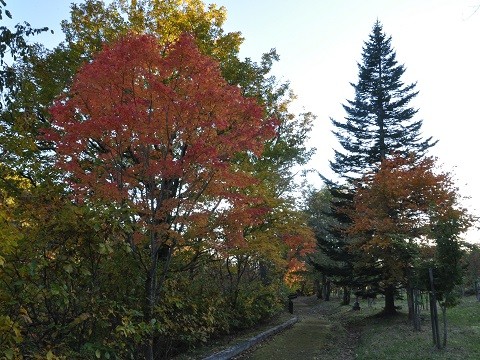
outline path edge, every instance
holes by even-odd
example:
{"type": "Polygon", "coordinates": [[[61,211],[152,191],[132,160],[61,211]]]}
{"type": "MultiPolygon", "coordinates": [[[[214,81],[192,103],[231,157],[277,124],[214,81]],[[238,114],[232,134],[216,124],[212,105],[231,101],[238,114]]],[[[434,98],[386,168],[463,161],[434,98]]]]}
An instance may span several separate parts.
{"type": "Polygon", "coordinates": [[[291,319],[285,322],[259,334],[234,346],[213,354],[203,359],[204,360],[228,360],[236,356],[269,337],[277,333],[294,324],[299,320],[296,316],[291,319]]]}

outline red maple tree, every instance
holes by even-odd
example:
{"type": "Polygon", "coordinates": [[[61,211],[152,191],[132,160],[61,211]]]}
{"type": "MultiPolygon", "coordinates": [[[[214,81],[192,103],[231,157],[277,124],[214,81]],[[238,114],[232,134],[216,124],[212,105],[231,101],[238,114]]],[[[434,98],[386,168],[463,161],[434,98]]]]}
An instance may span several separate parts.
{"type": "Polygon", "coordinates": [[[65,170],[75,196],[84,200],[100,200],[128,210],[128,216],[119,220],[130,225],[125,232],[126,238],[136,254],[141,254],[138,250],[148,248],[148,254],[141,259],[146,271],[146,319],[150,317],[161,288],[159,276],[159,260],[167,263],[175,250],[189,237],[215,239],[207,245],[223,247],[242,242],[242,228],[261,221],[261,216],[266,210],[255,197],[242,190],[256,183],[255,178],[240,166],[236,156],[241,153],[251,157],[260,156],[264,143],[275,135],[276,121],[265,117],[264,111],[254,99],[242,96],[240,88],[230,85],[222,78],[219,66],[215,61],[199,52],[192,37],[184,34],[175,44],[161,47],[152,35],[129,35],[97,54],[93,61],[83,66],[77,75],[69,92],[59,98],[51,109],[53,121],[51,129],[45,131],[45,138],[53,142],[58,154],[58,165],[65,170]]]}

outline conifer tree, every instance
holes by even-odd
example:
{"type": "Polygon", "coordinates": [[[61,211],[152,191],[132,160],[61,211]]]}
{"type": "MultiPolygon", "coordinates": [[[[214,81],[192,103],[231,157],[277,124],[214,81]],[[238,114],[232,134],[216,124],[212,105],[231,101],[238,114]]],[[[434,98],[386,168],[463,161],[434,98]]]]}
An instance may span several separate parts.
{"type": "Polygon", "coordinates": [[[406,155],[413,152],[418,157],[422,157],[429,148],[435,144],[431,137],[425,140],[421,136],[422,120],[413,119],[418,110],[410,107],[410,102],[419,93],[415,89],[416,83],[406,85],[401,81],[405,71],[405,67],[397,62],[396,54],[391,45],[392,37],[387,37],[383,30],[381,23],[377,20],[368,39],[364,44],[362,55],[362,62],[358,64],[358,82],[351,84],[355,91],[355,100],[347,100],[348,104],[343,106],[347,114],[343,121],[331,120],[336,130],[333,131],[343,150],[335,150],[334,160],[330,162],[331,168],[336,175],[344,179],[358,178],[372,167],[376,167],[390,153],[396,152],[406,155]]]}
{"type": "MultiPolygon", "coordinates": [[[[343,105],[346,115],[343,120],[331,119],[334,126],[333,132],[339,142],[340,148],[334,150],[334,158],[330,163],[330,168],[336,176],[335,182],[321,175],[331,195],[329,214],[331,220],[324,223],[328,236],[317,236],[318,247],[323,254],[336,253],[334,263],[338,272],[330,265],[330,276],[337,276],[346,268],[353,269],[355,260],[347,250],[351,241],[344,231],[351,223],[350,217],[346,215],[346,209],[352,209],[355,183],[367,172],[378,168],[382,160],[392,153],[403,154],[415,153],[417,158],[422,158],[430,147],[437,143],[430,138],[424,139],[421,133],[422,121],[415,118],[418,110],[409,105],[418,93],[415,89],[416,83],[405,85],[402,79],[406,68],[397,62],[395,52],[391,44],[392,38],[384,33],[381,23],[377,20],[368,39],[364,44],[361,61],[358,65],[358,81],[351,84],[355,92],[355,97],[343,105]]],[[[361,283],[374,283],[380,274],[367,273],[343,276],[339,283],[349,281],[352,287],[361,283]]]]}

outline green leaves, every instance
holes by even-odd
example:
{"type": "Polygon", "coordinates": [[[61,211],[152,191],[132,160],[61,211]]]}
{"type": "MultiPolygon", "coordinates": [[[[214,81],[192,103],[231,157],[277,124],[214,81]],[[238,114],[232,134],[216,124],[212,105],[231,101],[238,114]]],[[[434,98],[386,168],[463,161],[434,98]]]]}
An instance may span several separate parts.
{"type": "MultiPolygon", "coordinates": [[[[3,13],[2,15],[3,11],[8,18],[12,19],[12,16],[9,10],[5,9],[6,10],[3,10],[0,8],[0,20],[4,19],[3,18],[3,13]]],[[[0,2],[4,5],[2,6],[6,6],[6,3],[3,1],[0,2]]]]}
{"type": "Polygon", "coordinates": [[[247,326],[270,314],[280,306],[281,282],[288,265],[311,249],[312,234],[286,194],[293,189],[291,166],[306,163],[310,153],[304,146],[313,118],[310,113],[296,117],[287,109],[293,97],[287,84],[278,84],[269,73],[278,56],[273,50],[263,56],[260,64],[237,58],[242,39],[239,32],[225,33],[222,28],[227,10],[195,0],[179,1],[103,1],[87,0],[72,7],[71,20],[62,23],[67,41],[50,51],[38,45],[26,46],[26,37],[39,33],[27,23],[4,33],[3,54],[14,51],[15,66],[2,68],[6,100],[0,118],[0,193],[0,235],[5,240],[0,246],[0,268],[3,284],[0,288],[0,315],[8,315],[23,336],[22,355],[16,347],[0,347],[11,358],[40,356],[44,358],[130,358],[138,356],[139,349],[153,337],[155,342],[170,341],[180,348],[238,326],[247,326]],[[91,141],[82,149],[61,170],[54,165],[55,141],[68,140],[39,137],[43,128],[51,130],[52,118],[47,108],[62,91],[69,102],[81,93],[85,96],[71,114],[60,114],[69,126],[81,115],[103,118],[94,125],[82,129],[78,122],[67,131],[78,139],[69,143],[73,148],[91,141]],[[145,33],[151,34],[140,46],[128,48],[127,37],[145,33]],[[64,181],[77,165],[76,190],[64,181]],[[148,279],[157,279],[158,287],[147,288],[148,279]],[[89,64],[75,77],[82,63],[89,64]],[[194,38],[181,37],[183,33],[194,34],[194,38]],[[20,303],[27,314],[17,312],[20,303]]]}

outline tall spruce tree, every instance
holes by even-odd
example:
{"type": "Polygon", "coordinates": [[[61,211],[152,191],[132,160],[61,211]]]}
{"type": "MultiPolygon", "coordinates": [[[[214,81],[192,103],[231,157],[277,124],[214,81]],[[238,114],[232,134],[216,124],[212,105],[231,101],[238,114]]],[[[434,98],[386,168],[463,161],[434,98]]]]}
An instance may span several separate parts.
{"type": "MultiPolygon", "coordinates": [[[[331,195],[330,208],[326,213],[332,219],[323,223],[324,231],[316,233],[325,235],[317,236],[318,248],[324,255],[329,255],[335,266],[331,264],[327,267],[315,264],[329,275],[337,277],[347,269],[355,269],[355,259],[348,250],[351,242],[344,230],[350,225],[351,219],[346,214],[346,209],[353,207],[353,201],[355,184],[366,172],[376,169],[384,158],[393,153],[414,153],[420,158],[424,156],[427,150],[437,143],[430,138],[423,139],[421,134],[422,120],[413,119],[418,110],[409,105],[418,93],[415,89],[416,83],[406,85],[401,81],[406,68],[397,62],[396,54],[391,45],[391,38],[384,33],[381,23],[377,20],[368,39],[363,45],[362,60],[358,65],[358,82],[351,84],[355,91],[355,98],[343,105],[347,116],[341,121],[331,119],[335,129],[333,132],[339,142],[341,149],[334,150],[334,158],[330,163],[330,167],[337,178],[333,181],[321,175],[331,195]]],[[[373,268],[363,268],[361,272],[340,276],[339,283],[349,282],[351,287],[356,287],[362,284],[376,284],[381,278],[381,274],[373,268]]]]}
{"type": "Polygon", "coordinates": [[[418,93],[415,89],[416,83],[405,85],[401,79],[405,72],[405,67],[397,62],[396,54],[391,45],[391,37],[386,37],[381,24],[377,19],[368,40],[364,44],[362,55],[362,62],[358,64],[358,80],[356,84],[351,84],[355,91],[355,100],[347,100],[348,105],[343,105],[347,115],[343,121],[331,120],[336,130],[333,131],[343,150],[335,150],[334,160],[330,162],[331,169],[338,177],[346,180],[357,179],[367,171],[378,166],[379,162],[389,154],[395,152],[399,152],[406,155],[412,152],[418,157],[422,157],[429,148],[436,144],[431,137],[426,140],[422,139],[421,132],[422,120],[415,120],[414,115],[419,111],[409,106],[411,101],[418,93]]]}

